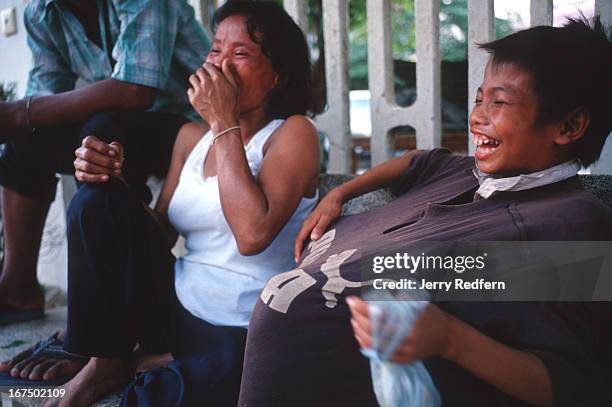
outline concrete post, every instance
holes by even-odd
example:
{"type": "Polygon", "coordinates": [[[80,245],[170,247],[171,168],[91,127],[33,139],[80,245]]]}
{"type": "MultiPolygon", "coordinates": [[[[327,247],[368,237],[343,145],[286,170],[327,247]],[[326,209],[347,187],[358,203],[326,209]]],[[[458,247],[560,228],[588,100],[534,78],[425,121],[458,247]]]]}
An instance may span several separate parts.
{"type": "MultiPolygon", "coordinates": [[[[590,172],[593,174],[612,174],[612,134],[609,135],[599,160],[595,164],[590,167],[590,172]]],[[[609,0],[595,0],[595,14],[600,16],[603,24],[608,27],[612,27],[612,2],[609,0]]]]}
{"type": "MultiPolygon", "coordinates": [[[[491,41],[495,38],[494,0],[469,0],[468,3],[468,101],[468,112],[471,112],[478,88],[482,82],[484,75],[485,66],[489,57],[487,53],[477,47],[477,43],[482,43],[491,41]]],[[[468,150],[470,155],[473,155],[475,150],[473,143],[471,142],[472,134],[468,131],[468,150]]]]}
{"type": "Polygon", "coordinates": [[[553,23],[553,0],[530,0],[530,23],[531,27],[545,25],[550,27],[553,23]]]}
{"type": "Polygon", "coordinates": [[[293,18],[297,25],[301,28],[304,33],[306,33],[308,28],[307,2],[302,0],[284,0],[283,4],[285,9],[289,15],[293,18]]]}
{"type": "Polygon", "coordinates": [[[372,166],[377,165],[391,157],[393,144],[388,132],[395,127],[402,125],[409,125],[415,128],[418,148],[429,149],[441,145],[441,98],[439,32],[439,1],[417,0],[415,4],[416,46],[417,67],[416,78],[417,99],[413,105],[406,107],[399,107],[395,102],[395,94],[393,86],[393,64],[391,50],[392,37],[389,0],[367,0],[368,24],[368,67],[371,98],[372,135],[371,142],[372,166]]]}
{"type": "Polygon", "coordinates": [[[322,131],[328,136],[330,144],[330,150],[328,168],[328,173],[349,173],[351,168],[352,146],[350,131],[349,106],[348,33],[349,29],[348,22],[348,5],[346,0],[324,0],[323,5],[323,26],[325,49],[327,100],[327,110],[316,118],[317,128],[322,131]]]}

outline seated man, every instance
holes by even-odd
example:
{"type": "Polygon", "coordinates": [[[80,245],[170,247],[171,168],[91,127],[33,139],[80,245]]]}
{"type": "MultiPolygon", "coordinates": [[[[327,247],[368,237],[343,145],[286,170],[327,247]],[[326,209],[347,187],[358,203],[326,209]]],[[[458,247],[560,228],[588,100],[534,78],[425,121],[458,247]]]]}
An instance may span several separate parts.
{"type": "MultiPolygon", "coordinates": [[[[187,100],[188,76],[201,66],[209,47],[209,42],[186,0],[117,1],[42,0],[29,2],[24,13],[24,21],[33,58],[25,99],[9,103],[0,103],[0,143],[4,143],[0,153],[0,184],[2,188],[2,213],[6,253],[0,280],[0,325],[43,316],[44,297],[36,278],[37,260],[45,218],[56,191],[56,173],[73,173],[74,152],[84,138],[84,147],[89,148],[92,164],[84,166],[81,162],[76,170],[105,175],[106,179],[120,171],[119,154],[88,136],[92,135],[105,141],[119,141],[124,145],[127,159],[122,169],[138,196],[151,198],[143,183],[148,175],[164,176],[169,164],[173,144],[179,129],[191,118],[198,118],[187,100]],[[75,90],[77,78],[85,85],[75,90]]],[[[48,362],[44,367],[18,358],[0,365],[0,370],[21,378],[48,379],[67,373],[66,369],[52,369],[48,362]]]]}
{"type": "MultiPolygon", "coordinates": [[[[240,405],[376,406],[367,359],[359,353],[359,348],[371,346],[371,330],[366,304],[356,298],[362,286],[360,260],[365,257],[364,243],[374,241],[392,244],[420,241],[612,240],[612,216],[609,210],[582,188],[576,175],[580,166],[586,167],[597,160],[612,126],[609,98],[612,93],[612,46],[598,20],[592,28],[587,21],[570,20],[564,28],[536,27],[481,46],[491,54],[470,118],[470,127],[477,149],[474,158],[455,155],[446,150],[415,151],[389,161],[331,191],[307,219],[296,243],[296,254],[302,257],[295,270],[273,277],[262,292],[249,326],[240,405]],[[390,185],[400,197],[386,206],[361,214],[337,219],[343,203],[366,192],[390,185]],[[313,241],[302,255],[303,241],[309,234],[313,241]]],[[[391,360],[404,363],[423,359],[446,406],[575,405],[609,405],[612,356],[610,350],[612,310],[602,303],[489,302],[448,302],[429,305],[391,360]]]]}

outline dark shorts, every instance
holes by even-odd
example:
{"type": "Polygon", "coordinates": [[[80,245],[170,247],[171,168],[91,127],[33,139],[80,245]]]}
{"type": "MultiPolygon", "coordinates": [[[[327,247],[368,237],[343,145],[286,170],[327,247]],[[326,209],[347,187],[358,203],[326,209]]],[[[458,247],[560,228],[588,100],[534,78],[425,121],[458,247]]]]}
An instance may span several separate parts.
{"type": "Polygon", "coordinates": [[[144,185],[147,176],[154,175],[162,178],[166,174],[170,161],[173,144],[179,130],[188,120],[181,115],[147,112],[106,112],[96,114],[83,125],[70,125],[39,128],[34,136],[23,138],[0,146],[0,185],[27,196],[54,196],[57,180],[56,173],[67,174],[74,174],[73,162],[75,150],[86,136],[93,135],[106,142],[116,141],[122,143],[125,149],[124,175],[144,199],[150,199],[150,194],[144,185]]]}

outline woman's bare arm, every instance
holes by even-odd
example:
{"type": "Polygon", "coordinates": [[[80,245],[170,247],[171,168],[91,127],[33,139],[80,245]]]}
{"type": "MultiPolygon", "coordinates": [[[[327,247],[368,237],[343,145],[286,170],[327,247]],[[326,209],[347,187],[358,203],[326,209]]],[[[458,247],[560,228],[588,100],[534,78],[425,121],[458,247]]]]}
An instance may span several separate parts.
{"type": "Polygon", "coordinates": [[[292,116],[286,120],[271,138],[257,180],[253,176],[249,168],[241,138],[238,134],[226,134],[215,143],[216,165],[223,213],[236,239],[239,251],[245,255],[255,254],[265,249],[272,241],[288,221],[304,196],[314,193],[318,182],[319,160],[320,154],[318,137],[312,121],[303,116],[292,116]]]}

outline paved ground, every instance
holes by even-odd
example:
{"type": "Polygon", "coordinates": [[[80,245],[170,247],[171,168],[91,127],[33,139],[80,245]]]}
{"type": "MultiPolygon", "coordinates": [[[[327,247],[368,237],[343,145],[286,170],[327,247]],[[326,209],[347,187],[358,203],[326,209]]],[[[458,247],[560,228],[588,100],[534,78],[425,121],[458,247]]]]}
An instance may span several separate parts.
{"type": "MultiPolygon", "coordinates": [[[[45,338],[64,327],[66,323],[66,307],[59,307],[47,311],[46,316],[43,320],[11,325],[0,327],[0,360],[4,360],[17,353],[28,348],[40,340],[45,338]]],[[[34,407],[40,405],[41,399],[22,399],[18,403],[9,401],[6,394],[2,394],[0,407],[22,407],[20,406],[34,407]]],[[[118,405],[120,400],[120,394],[115,394],[96,404],[95,407],[113,407],[118,405]]]]}

